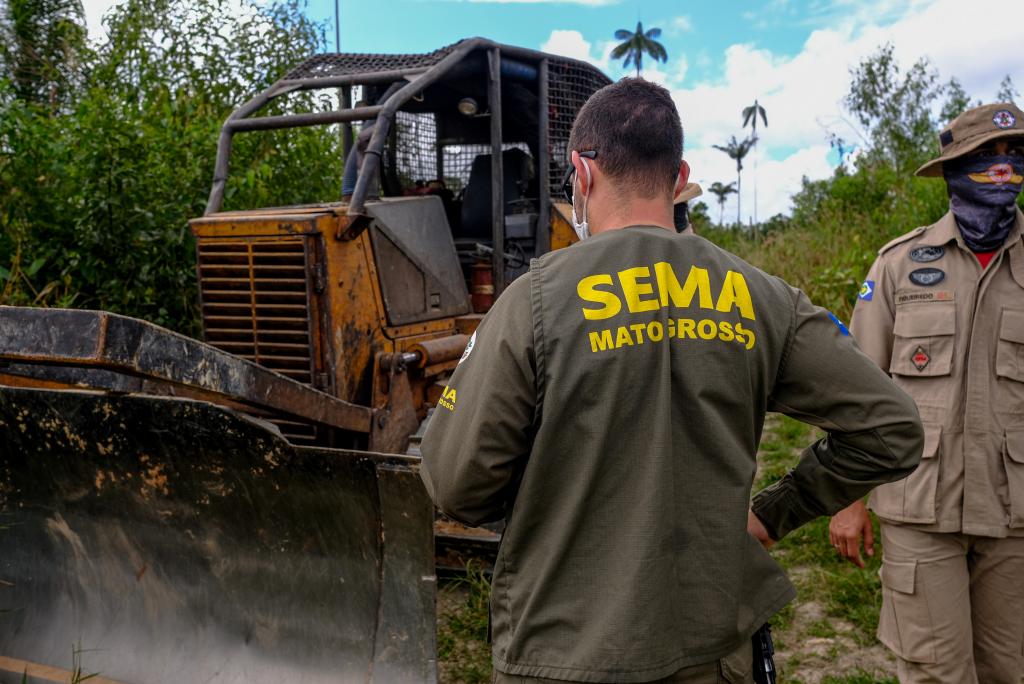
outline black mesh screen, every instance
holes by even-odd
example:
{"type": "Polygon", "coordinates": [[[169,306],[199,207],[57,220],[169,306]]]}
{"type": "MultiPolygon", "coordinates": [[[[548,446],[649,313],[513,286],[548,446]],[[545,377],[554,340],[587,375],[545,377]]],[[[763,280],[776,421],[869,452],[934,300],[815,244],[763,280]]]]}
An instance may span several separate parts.
{"type": "Polygon", "coordinates": [[[287,73],[284,78],[285,80],[318,78],[396,70],[434,66],[450,53],[457,44],[441,48],[430,53],[420,54],[377,54],[331,53],[317,55],[307,60],[287,73]]]}
{"type": "MultiPolygon", "coordinates": [[[[444,148],[444,174],[447,187],[457,194],[468,182],[473,161],[478,155],[487,155],[491,153],[491,146],[487,144],[461,144],[459,145],[449,145],[444,148]]],[[[528,156],[532,156],[528,146],[524,143],[506,143],[502,145],[502,150],[519,149],[525,152],[528,156]]]]}
{"type": "Polygon", "coordinates": [[[437,161],[437,127],[434,113],[412,113],[400,111],[396,113],[392,135],[385,150],[384,161],[384,168],[403,189],[411,189],[418,180],[429,181],[438,178],[437,161]]]}
{"type": "MultiPolygon", "coordinates": [[[[438,125],[434,113],[416,113],[399,111],[383,156],[383,180],[386,194],[401,194],[414,188],[416,181],[431,181],[442,175],[448,188],[456,193],[467,183],[473,159],[478,155],[490,153],[490,145],[474,144],[448,144],[443,151],[443,172],[438,167],[438,125]]],[[[567,164],[568,139],[576,114],[593,92],[610,83],[610,79],[590,64],[549,55],[549,107],[550,192],[557,198],[560,191],[559,185],[567,164]]],[[[373,72],[431,67],[436,65],[457,47],[457,43],[426,54],[326,54],[314,56],[288,73],[284,79],[311,79],[350,74],[368,74],[373,72]]],[[[355,86],[352,92],[352,103],[360,101],[364,95],[363,88],[355,86]]],[[[502,148],[518,147],[529,153],[528,147],[521,143],[507,143],[502,148]]]]}
{"type": "Polygon", "coordinates": [[[552,196],[560,197],[560,184],[564,173],[568,165],[568,143],[572,125],[579,110],[589,97],[597,90],[612,82],[609,78],[592,66],[584,63],[553,58],[549,60],[549,106],[550,188],[552,196]]]}

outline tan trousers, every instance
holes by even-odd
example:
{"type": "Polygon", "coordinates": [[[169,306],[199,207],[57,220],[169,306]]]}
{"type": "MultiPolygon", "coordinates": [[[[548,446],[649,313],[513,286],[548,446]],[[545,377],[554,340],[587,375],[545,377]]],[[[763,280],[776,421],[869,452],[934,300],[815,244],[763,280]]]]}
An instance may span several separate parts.
{"type": "Polygon", "coordinates": [[[932,533],[883,522],[881,527],[884,556],[880,575],[883,588],[883,602],[877,637],[898,657],[898,677],[901,684],[948,683],[979,684],[1019,684],[1024,670],[1024,538],[990,538],[951,533],[932,533]]]}
{"type": "MultiPolygon", "coordinates": [[[[665,678],[654,680],[654,684],[753,684],[752,667],[752,646],[749,639],[744,646],[719,660],[684,668],[665,678]]],[[[492,675],[492,684],[567,684],[562,680],[517,676],[494,671],[492,675]]]]}

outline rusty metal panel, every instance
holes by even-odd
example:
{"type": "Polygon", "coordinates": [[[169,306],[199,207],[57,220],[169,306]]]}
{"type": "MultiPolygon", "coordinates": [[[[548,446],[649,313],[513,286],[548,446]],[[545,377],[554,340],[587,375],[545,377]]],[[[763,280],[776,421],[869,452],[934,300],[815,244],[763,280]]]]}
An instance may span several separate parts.
{"type": "Polygon", "coordinates": [[[388,322],[392,325],[402,325],[461,315],[470,312],[469,297],[441,200],[436,197],[418,197],[374,202],[367,205],[367,211],[374,219],[370,230],[380,287],[388,322]]]}
{"type": "Polygon", "coordinates": [[[137,319],[97,311],[0,307],[0,359],[25,364],[61,365],[103,369],[173,384],[208,395],[212,400],[223,399],[277,412],[298,420],[363,433],[370,431],[371,413],[369,408],[343,401],[216,348],[137,319]]]}
{"type": "Polygon", "coordinates": [[[82,671],[129,684],[328,682],[436,682],[432,508],[409,458],[338,450],[295,447],[247,416],[204,402],[148,396],[0,387],[0,682],[21,682],[22,662],[70,670],[72,646],[80,648],[82,671]]]}

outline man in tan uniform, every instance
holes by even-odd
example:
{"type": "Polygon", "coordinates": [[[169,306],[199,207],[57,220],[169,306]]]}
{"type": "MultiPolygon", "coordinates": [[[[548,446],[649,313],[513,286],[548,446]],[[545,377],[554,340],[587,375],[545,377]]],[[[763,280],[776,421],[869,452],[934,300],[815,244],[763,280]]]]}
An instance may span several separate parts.
{"type": "MultiPolygon", "coordinates": [[[[944,177],[950,193],[950,211],[933,225],[918,228],[882,247],[861,289],[850,326],[858,343],[917,403],[925,429],[925,448],[920,466],[907,480],[878,487],[868,503],[881,520],[883,604],[878,636],[897,656],[901,683],[935,682],[1019,684],[1024,642],[1024,238],[1024,216],[1015,204],[1024,180],[1024,114],[1012,104],[993,104],[971,109],[954,120],[940,135],[941,156],[920,168],[918,175],[944,177]]],[[[867,551],[872,554],[871,523],[860,501],[836,515],[831,524],[832,541],[840,553],[862,566],[859,549],[862,533],[867,551]]]]}
{"type": "Polygon", "coordinates": [[[678,114],[667,90],[639,79],[625,79],[596,92],[581,110],[569,139],[575,178],[567,177],[580,243],[533,260],[530,271],[512,283],[482,321],[443,393],[421,445],[423,483],[442,512],[470,525],[506,518],[507,525],[494,569],[491,603],[495,682],[752,682],[752,634],[795,595],[793,586],[763,547],[813,518],[835,512],[879,484],[906,476],[917,465],[924,438],[912,400],[854,345],[844,325],[797,290],[697,236],[676,233],[671,202],[688,179],[678,114]],[[757,448],[767,409],[795,416],[828,430],[827,437],[809,446],[793,471],[750,501],[757,448]]]}

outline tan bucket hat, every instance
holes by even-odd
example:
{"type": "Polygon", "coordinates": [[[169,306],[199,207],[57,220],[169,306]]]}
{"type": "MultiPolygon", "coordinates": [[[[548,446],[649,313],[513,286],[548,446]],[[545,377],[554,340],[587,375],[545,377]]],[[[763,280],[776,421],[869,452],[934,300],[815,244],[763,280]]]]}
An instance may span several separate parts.
{"type": "Polygon", "coordinates": [[[954,119],[939,135],[941,156],[923,165],[915,175],[934,177],[942,176],[942,163],[959,157],[993,140],[1006,137],[1024,137],[1024,112],[1012,103],[996,103],[977,107],[966,111],[954,119]]]}
{"type": "Polygon", "coordinates": [[[683,189],[674,200],[673,204],[679,204],[683,202],[687,202],[702,195],[702,189],[699,184],[691,182],[685,185],[683,189]]]}

